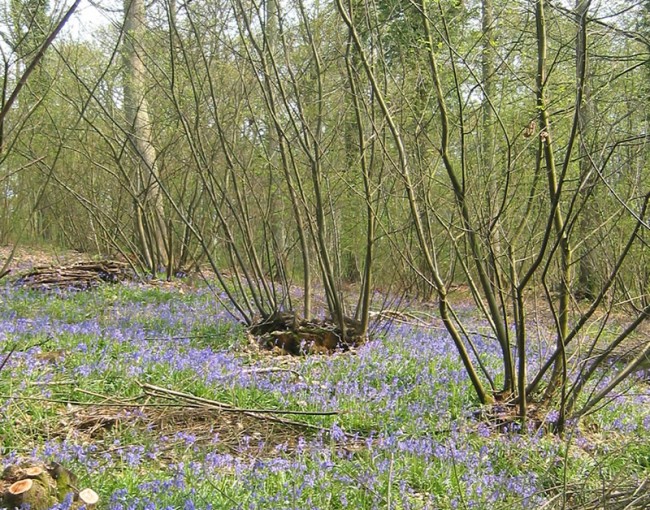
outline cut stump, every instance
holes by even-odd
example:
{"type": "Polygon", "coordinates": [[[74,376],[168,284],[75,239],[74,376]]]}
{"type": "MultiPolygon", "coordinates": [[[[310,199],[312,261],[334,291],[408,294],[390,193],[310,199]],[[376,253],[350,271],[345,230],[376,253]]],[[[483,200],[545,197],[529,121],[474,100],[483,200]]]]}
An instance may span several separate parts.
{"type": "Polygon", "coordinates": [[[96,506],[99,500],[98,494],[93,490],[89,488],[85,488],[79,492],[79,501],[82,505],[86,507],[87,510],[93,510],[96,506]]]}
{"type": "Polygon", "coordinates": [[[77,478],[71,471],[57,463],[53,463],[49,465],[31,460],[15,465],[6,466],[0,477],[0,507],[15,510],[28,505],[33,510],[45,510],[59,503],[63,503],[67,499],[74,500],[73,508],[79,508],[83,506],[88,509],[92,509],[97,505],[98,497],[96,493],[90,489],[83,489],[83,498],[76,487],[77,478]]]}
{"type": "Polygon", "coordinates": [[[28,478],[14,483],[9,487],[5,496],[6,502],[10,508],[19,508],[28,505],[31,510],[47,510],[58,502],[52,494],[49,487],[44,484],[41,480],[28,478]]]}

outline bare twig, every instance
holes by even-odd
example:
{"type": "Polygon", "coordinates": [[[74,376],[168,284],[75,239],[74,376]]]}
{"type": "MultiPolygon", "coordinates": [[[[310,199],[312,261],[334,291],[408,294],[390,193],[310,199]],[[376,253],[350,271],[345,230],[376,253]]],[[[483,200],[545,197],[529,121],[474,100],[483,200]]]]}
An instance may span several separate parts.
{"type": "Polygon", "coordinates": [[[176,408],[189,407],[200,408],[201,406],[197,404],[194,405],[190,404],[148,404],[138,403],[118,402],[114,403],[108,402],[103,403],[82,401],[66,399],[58,399],[52,398],[17,395],[0,395],[0,399],[23,401],[34,401],[79,406],[91,406],[114,407],[131,407],[136,408],[140,407],[161,408],[176,408]]]}
{"type": "MultiPolygon", "coordinates": [[[[53,31],[47,38],[23,73],[11,94],[0,110],[0,132],[1,134],[5,118],[16,100],[20,92],[27,82],[28,78],[36,68],[47,50],[76,10],[81,0],[76,0],[63,17],[53,31]]],[[[4,140],[0,136],[0,152],[2,152],[4,140]]]]}
{"type": "Polygon", "coordinates": [[[4,367],[17,348],[18,343],[16,341],[12,346],[8,353],[5,356],[0,364],[0,373],[4,367]]]}
{"type": "MultiPolygon", "coordinates": [[[[296,370],[288,368],[280,367],[266,367],[262,368],[245,369],[240,372],[246,374],[259,374],[279,372],[286,372],[290,373],[294,375],[299,379],[303,378],[302,374],[296,370]]],[[[237,375],[233,373],[232,375],[237,375]]]]}

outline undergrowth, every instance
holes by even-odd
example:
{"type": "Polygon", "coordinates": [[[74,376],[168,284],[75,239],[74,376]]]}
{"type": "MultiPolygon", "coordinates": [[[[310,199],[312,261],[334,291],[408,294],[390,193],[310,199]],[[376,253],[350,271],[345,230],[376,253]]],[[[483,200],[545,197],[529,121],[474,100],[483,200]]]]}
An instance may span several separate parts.
{"type": "Polygon", "coordinates": [[[547,432],[549,427],[533,424],[526,430],[498,427],[476,419],[478,405],[449,338],[439,330],[403,325],[385,325],[376,336],[357,350],[328,356],[293,357],[273,356],[252,346],[244,330],[206,291],[127,284],[103,286],[91,292],[41,293],[5,287],[0,295],[0,360],[9,357],[0,374],[0,461],[4,466],[26,456],[62,463],[79,475],[81,484],[99,492],[103,509],[198,508],[395,508],[553,508],[586,506],[605,484],[627,484],[650,476],[650,393],[647,382],[637,378],[598,412],[572,427],[562,439],[547,432]],[[303,414],[254,414],[256,410],[284,410],[303,414]],[[151,394],[146,385],[158,386],[163,393],[151,394]],[[214,402],[234,406],[236,411],[220,409],[214,402]],[[173,393],[206,399],[199,403],[173,393]]]}

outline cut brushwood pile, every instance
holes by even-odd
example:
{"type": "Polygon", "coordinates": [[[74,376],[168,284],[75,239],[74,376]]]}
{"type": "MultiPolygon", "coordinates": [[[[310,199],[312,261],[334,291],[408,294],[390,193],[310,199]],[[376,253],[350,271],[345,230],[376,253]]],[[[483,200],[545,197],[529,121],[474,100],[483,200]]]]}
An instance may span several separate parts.
{"type": "MultiPolygon", "coordinates": [[[[578,508],[582,510],[599,510],[603,509],[616,510],[647,510],[650,506],[650,478],[646,478],[641,480],[630,479],[623,482],[614,482],[610,484],[604,485],[602,490],[595,494],[593,499],[585,503],[578,503],[571,508],[578,508]]],[[[569,490],[568,497],[568,502],[572,502],[573,496],[578,497],[586,496],[578,491],[574,494],[569,490]]]]}
{"type": "Polygon", "coordinates": [[[278,312],[253,324],[249,329],[250,334],[256,338],[259,345],[265,349],[278,351],[283,354],[299,355],[306,354],[320,354],[329,353],[339,350],[345,351],[362,343],[364,339],[360,322],[349,318],[344,319],[345,330],[331,320],[308,320],[299,318],[295,313],[285,312],[278,312]]]}
{"type": "Polygon", "coordinates": [[[16,281],[16,285],[27,288],[43,290],[72,288],[81,290],[93,287],[102,282],[117,282],[132,278],[133,274],[129,265],[122,262],[110,260],[96,261],[80,262],[63,266],[46,266],[36,267],[21,275],[16,281]]]}
{"type": "Polygon", "coordinates": [[[201,397],[188,393],[157,386],[151,384],[138,382],[146,395],[151,398],[162,399],[181,404],[188,409],[200,409],[217,411],[226,414],[237,414],[272,424],[277,424],[296,429],[302,429],[324,433],[330,433],[330,427],[324,427],[284,417],[289,416],[303,417],[308,416],[317,416],[326,417],[339,415],[338,411],[318,410],[294,410],[259,408],[240,408],[227,403],[201,397]]]}
{"type": "Polygon", "coordinates": [[[92,510],[98,503],[98,495],[91,489],[84,489],[80,491],[77,487],[77,478],[71,471],[57,463],[47,464],[36,461],[26,461],[18,465],[10,465],[5,468],[0,477],[0,505],[11,510],[28,507],[32,510],[46,510],[69,499],[72,503],[71,508],[76,509],[83,507],[92,510]]]}

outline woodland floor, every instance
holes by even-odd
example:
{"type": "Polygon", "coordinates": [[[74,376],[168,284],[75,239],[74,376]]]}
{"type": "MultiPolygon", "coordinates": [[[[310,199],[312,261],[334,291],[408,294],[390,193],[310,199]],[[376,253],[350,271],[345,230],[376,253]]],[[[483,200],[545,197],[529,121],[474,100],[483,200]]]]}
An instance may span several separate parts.
{"type": "MultiPolygon", "coordinates": [[[[0,291],[0,372],[0,469],[32,458],[65,466],[79,477],[79,488],[90,487],[100,495],[100,509],[198,508],[358,508],[429,509],[646,508],[650,460],[650,386],[642,374],[631,379],[610,401],[560,438],[546,431],[555,418],[553,410],[539,411],[540,420],[524,431],[478,419],[480,409],[452,344],[431,307],[412,307],[378,322],[372,338],[362,346],[330,355],[290,356],[264,351],[199,281],[109,283],[84,292],[41,292],[16,288],[8,283],[10,278],[29,267],[76,262],[83,256],[72,251],[60,254],[18,249],[11,274],[0,291]]],[[[498,353],[485,336],[486,327],[470,304],[460,298],[456,304],[494,368],[498,367],[498,353]]],[[[537,335],[530,352],[531,370],[544,358],[553,324],[542,313],[535,320],[537,335]]],[[[608,374],[602,374],[592,391],[608,382],[608,374]]]]}

